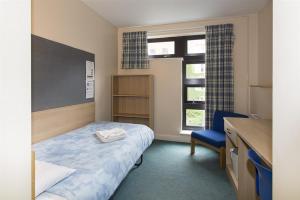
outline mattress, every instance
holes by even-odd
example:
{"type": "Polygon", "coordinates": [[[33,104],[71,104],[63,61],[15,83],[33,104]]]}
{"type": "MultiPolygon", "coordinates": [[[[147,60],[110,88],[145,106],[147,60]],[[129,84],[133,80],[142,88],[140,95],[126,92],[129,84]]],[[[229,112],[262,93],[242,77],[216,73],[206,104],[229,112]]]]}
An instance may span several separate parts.
{"type": "Polygon", "coordinates": [[[66,199],[60,196],[47,192],[43,192],[43,193],[39,195],[36,199],[37,200],[66,200],[66,199]]]}
{"type": "Polygon", "coordinates": [[[153,131],[145,125],[141,125],[125,123],[109,122],[102,122],[98,123],[93,123],[81,128],[53,138],[34,144],[33,148],[36,154],[36,159],[76,169],[75,173],[55,185],[35,199],[42,200],[57,200],[51,199],[51,195],[60,197],[66,200],[105,200],[109,199],[123,179],[124,179],[141,155],[151,144],[154,138],[153,131]],[[95,132],[98,130],[108,130],[116,127],[124,129],[127,133],[127,138],[110,143],[103,143],[96,137],[95,132]],[[45,199],[39,199],[41,197],[45,199]]]}

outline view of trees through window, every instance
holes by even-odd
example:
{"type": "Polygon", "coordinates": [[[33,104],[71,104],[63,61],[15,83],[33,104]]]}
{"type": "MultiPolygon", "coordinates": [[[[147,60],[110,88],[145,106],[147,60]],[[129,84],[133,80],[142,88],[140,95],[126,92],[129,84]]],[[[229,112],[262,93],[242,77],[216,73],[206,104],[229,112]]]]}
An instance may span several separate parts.
{"type": "Polygon", "coordinates": [[[205,78],[205,64],[187,64],[186,67],[186,78],[189,79],[194,79],[205,78]]]}
{"type": "Polygon", "coordinates": [[[186,109],[186,115],[187,113],[186,121],[186,125],[189,126],[195,126],[204,127],[205,125],[205,111],[203,110],[190,109],[186,109]]]}
{"type": "Polygon", "coordinates": [[[201,101],[205,101],[205,87],[188,87],[187,90],[187,100],[193,102],[201,101]]]}

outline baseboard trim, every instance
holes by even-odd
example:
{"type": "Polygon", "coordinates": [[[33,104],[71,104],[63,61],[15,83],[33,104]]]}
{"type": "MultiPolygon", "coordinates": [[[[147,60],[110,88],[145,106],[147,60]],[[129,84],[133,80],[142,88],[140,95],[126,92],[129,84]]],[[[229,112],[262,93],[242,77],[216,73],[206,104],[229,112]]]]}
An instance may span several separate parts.
{"type": "Polygon", "coordinates": [[[183,134],[179,135],[180,134],[176,135],[169,135],[155,134],[155,138],[156,140],[171,141],[175,142],[190,143],[190,135],[181,135],[183,134]]]}

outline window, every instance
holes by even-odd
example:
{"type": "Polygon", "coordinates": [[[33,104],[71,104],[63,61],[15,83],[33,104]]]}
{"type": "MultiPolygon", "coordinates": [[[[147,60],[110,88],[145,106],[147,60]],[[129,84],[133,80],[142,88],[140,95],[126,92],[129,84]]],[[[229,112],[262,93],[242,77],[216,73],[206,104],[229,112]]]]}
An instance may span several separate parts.
{"type": "Polygon", "coordinates": [[[197,129],[204,127],[205,123],[205,70],[204,59],[198,58],[192,57],[194,58],[185,58],[183,64],[182,84],[183,94],[182,99],[183,97],[182,104],[183,102],[182,109],[183,117],[182,126],[184,130],[197,129]]]}
{"type": "Polygon", "coordinates": [[[205,78],[205,64],[187,64],[186,67],[186,78],[188,79],[192,79],[205,78]]]}
{"type": "Polygon", "coordinates": [[[206,101],[205,100],[205,87],[187,87],[187,101],[192,102],[206,101]]]}
{"type": "Polygon", "coordinates": [[[175,54],[175,42],[173,41],[170,41],[166,42],[158,42],[148,43],[148,55],[152,56],[161,55],[170,55],[175,54]]]}
{"type": "Polygon", "coordinates": [[[197,36],[192,36],[172,37],[166,38],[148,39],[148,49],[149,57],[159,58],[170,57],[183,57],[182,70],[182,128],[183,130],[200,129],[205,126],[205,67],[205,53],[206,49],[205,42],[205,35],[195,35],[197,36]]]}
{"type": "Polygon", "coordinates": [[[190,54],[198,54],[205,53],[206,49],[205,43],[205,39],[195,39],[191,40],[188,40],[187,43],[187,53],[190,54]]]}
{"type": "Polygon", "coordinates": [[[205,116],[205,112],[204,110],[190,109],[186,109],[186,126],[195,127],[203,127],[205,126],[204,121],[205,116]]]}
{"type": "Polygon", "coordinates": [[[148,53],[149,57],[157,58],[172,57],[176,57],[175,46],[175,39],[177,38],[159,38],[155,39],[148,39],[148,53]]]}
{"type": "Polygon", "coordinates": [[[182,88],[183,92],[182,101],[182,112],[183,116],[182,123],[182,127],[184,130],[199,129],[204,128],[205,124],[205,79],[206,75],[205,68],[205,35],[200,35],[198,36],[191,36],[185,37],[183,41],[183,45],[185,49],[184,59],[182,67],[182,88]]]}

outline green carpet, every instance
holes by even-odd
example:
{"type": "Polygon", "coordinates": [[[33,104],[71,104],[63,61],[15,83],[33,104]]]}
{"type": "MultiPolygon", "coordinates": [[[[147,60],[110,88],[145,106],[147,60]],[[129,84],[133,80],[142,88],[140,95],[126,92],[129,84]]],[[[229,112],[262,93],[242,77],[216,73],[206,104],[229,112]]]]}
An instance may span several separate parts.
{"type": "Polygon", "coordinates": [[[234,200],[236,199],[234,190],[229,181],[225,171],[219,168],[218,156],[215,152],[199,146],[196,147],[196,152],[194,156],[190,156],[190,145],[181,143],[157,141],[153,143],[144,154],[144,162],[140,167],[131,171],[119,187],[111,198],[111,200],[234,200]]]}

